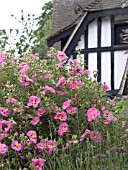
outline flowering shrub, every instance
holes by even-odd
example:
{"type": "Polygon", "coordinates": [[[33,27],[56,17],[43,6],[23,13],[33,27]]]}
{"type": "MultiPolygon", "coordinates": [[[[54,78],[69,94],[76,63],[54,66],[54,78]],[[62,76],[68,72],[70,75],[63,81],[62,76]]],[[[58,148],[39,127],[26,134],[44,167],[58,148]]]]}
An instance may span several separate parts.
{"type": "MultiPolygon", "coordinates": [[[[105,154],[114,144],[118,149],[122,146],[125,151],[125,136],[124,136],[126,129],[125,120],[123,120],[123,128],[118,116],[114,116],[115,110],[115,102],[109,98],[109,96],[106,92],[110,88],[105,84],[98,83],[90,77],[90,70],[84,70],[81,64],[76,60],[69,60],[70,67],[67,71],[66,62],[68,58],[65,53],[60,51],[57,53],[52,47],[46,60],[41,60],[36,56],[30,54],[19,59],[15,59],[9,54],[0,53],[0,124],[0,154],[2,157],[0,168],[4,170],[4,166],[8,167],[8,169],[24,169],[26,168],[39,170],[43,169],[59,169],[59,164],[57,164],[57,157],[68,155],[70,155],[74,161],[75,156],[79,158],[76,162],[81,161],[81,167],[89,168],[83,159],[86,158],[92,159],[97,154],[96,150],[105,154]],[[81,152],[78,152],[78,148],[85,151],[85,152],[81,158],[81,152]],[[86,154],[88,150],[92,154],[87,156],[86,154]],[[118,140],[123,136],[123,142],[118,140]],[[115,129],[119,132],[115,134],[115,129]],[[49,159],[54,160],[49,163],[49,159]]],[[[106,161],[108,162],[109,153],[106,157],[106,161]]]]}

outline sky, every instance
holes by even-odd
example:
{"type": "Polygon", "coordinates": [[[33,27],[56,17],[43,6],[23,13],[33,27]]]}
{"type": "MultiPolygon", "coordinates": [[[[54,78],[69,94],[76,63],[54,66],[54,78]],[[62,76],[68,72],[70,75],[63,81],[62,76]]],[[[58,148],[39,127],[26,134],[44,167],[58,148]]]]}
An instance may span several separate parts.
{"type": "Polygon", "coordinates": [[[19,17],[20,19],[21,14],[21,10],[23,10],[26,15],[29,14],[35,14],[35,16],[39,16],[41,13],[41,9],[44,4],[50,0],[0,0],[0,29],[4,29],[8,30],[14,28],[14,29],[18,29],[20,26],[17,21],[13,18],[12,19],[11,14],[14,14],[17,18],[19,17]]]}

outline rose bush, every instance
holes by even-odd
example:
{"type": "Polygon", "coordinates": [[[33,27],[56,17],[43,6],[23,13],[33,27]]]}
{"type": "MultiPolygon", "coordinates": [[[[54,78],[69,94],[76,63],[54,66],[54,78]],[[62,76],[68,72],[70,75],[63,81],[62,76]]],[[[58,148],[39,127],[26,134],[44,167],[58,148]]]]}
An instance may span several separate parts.
{"type": "MultiPolygon", "coordinates": [[[[36,56],[32,54],[25,55],[19,59],[14,57],[10,54],[0,54],[0,152],[1,160],[0,169],[13,169],[34,169],[38,170],[45,169],[59,169],[63,163],[59,159],[62,155],[63,159],[72,158],[72,166],[76,160],[80,162],[79,167],[72,167],[80,170],[80,168],[90,168],[91,164],[86,162],[94,161],[96,166],[97,159],[99,162],[99,157],[95,160],[94,157],[101,153],[106,155],[101,159],[105,159],[108,163],[109,153],[111,148],[116,147],[115,152],[124,154],[126,149],[126,137],[125,133],[126,129],[126,124],[121,127],[121,120],[116,116],[115,101],[110,99],[110,97],[108,93],[109,87],[105,84],[98,83],[90,77],[90,70],[84,70],[83,67],[78,60],[69,60],[70,67],[67,68],[66,64],[68,57],[61,51],[57,52],[52,47],[46,59],[41,60],[36,56]],[[121,147],[122,152],[119,151],[121,147]],[[83,150],[85,151],[83,155],[83,150]]],[[[105,162],[103,166],[107,166],[105,162]]]]}

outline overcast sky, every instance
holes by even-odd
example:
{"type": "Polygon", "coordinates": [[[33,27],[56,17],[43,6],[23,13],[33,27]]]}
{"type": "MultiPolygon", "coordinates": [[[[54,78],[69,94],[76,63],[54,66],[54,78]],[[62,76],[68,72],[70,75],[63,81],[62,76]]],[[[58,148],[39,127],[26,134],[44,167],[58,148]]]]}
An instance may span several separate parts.
{"type": "Polygon", "coordinates": [[[17,17],[20,17],[21,15],[21,10],[23,10],[25,14],[36,14],[34,15],[39,16],[41,12],[41,9],[44,4],[50,0],[0,0],[0,29],[6,29],[15,28],[19,28],[18,22],[14,20],[15,19],[11,17],[11,14],[13,14],[17,17]]]}

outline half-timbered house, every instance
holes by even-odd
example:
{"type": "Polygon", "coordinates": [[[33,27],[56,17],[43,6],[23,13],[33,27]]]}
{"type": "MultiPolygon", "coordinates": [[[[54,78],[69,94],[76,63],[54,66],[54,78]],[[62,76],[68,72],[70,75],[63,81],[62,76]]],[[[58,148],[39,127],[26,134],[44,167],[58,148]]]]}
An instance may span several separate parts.
{"type": "Polygon", "coordinates": [[[53,0],[53,15],[51,31],[51,35],[47,41],[49,47],[56,46],[60,50],[65,52],[69,58],[72,57],[73,59],[77,58],[77,54],[76,50],[79,49],[81,50],[81,59],[86,62],[88,68],[92,73],[94,70],[98,70],[98,74],[97,81],[108,84],[110,88],[110,93],[114,95],[121,94],[128,95],[128,82],[127,78],[128,72],[128,59],[127,54],[125,54],[128,49],[128,7],[122,7],[122,4],[121,0],[66,0],[62,1],[60,0],[53,0]]]}

